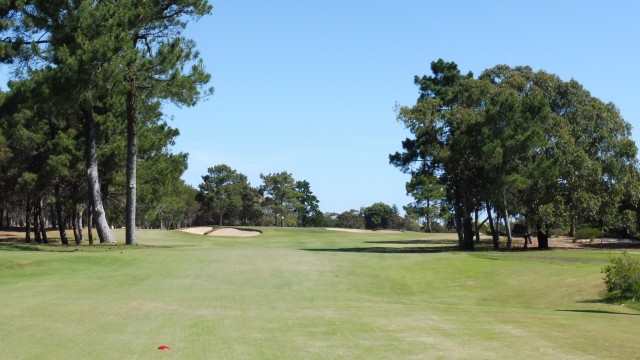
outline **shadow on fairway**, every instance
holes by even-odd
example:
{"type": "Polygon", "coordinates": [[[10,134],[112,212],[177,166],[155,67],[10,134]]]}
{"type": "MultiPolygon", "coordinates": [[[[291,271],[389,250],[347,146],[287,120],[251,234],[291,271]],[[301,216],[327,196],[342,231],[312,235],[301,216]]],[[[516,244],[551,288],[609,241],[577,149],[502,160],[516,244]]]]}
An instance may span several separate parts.
{"type": "Polygon", "coordinates": [[[557,310],[557,311],[561,312],[565,312],[586,313],[601,314],[618,315],[639,316],[640,316],[640,314],[627,313],[617,312],[598,310],[575,310],[561,309],[563,310],[557,310]]]}
{"type": "Polygon", "coordinates": [[[27,249],[23,247],[16,246],[12,243],[0,243],[0,251],[34,251],[31,249],[27,249]]]}
{"type": "Polygon", "coordinates": [[[606,243],[586,243],[581,245],[581,247],[589,249],[608,249],[613,250],[640,249],[640,241],[636,240],[629,240],[625,241],[606,243]]]}
{"type": "Polygon", "coordinates": [[[342,248],[331,248],[309,249],[300,249],[305,251],[328,252],[364,253],[376,253],[399,254],[435,253],[450,252],[458,252],[458,246],[435,246],[429,247],[425,246],[417,247],[381,247],[364,247],[342,248]]]}
{"type": "Polygon", "coordinates": [[[86,244],[80,245],[60,245],[59,243],[41,244],[18,243],[0,242],[0,251],[7,251],[56,252],[62,252],[66,253],[84,251],[84,252],[109,251],[137,250],[152,249],[161,249],[184,248],[194,247],[197,245],[145,245],[139,244],[135,245],[115,244],[100,244],[90,245],[86,244]]]}
{"type": "Polygon", "coordinates": [[[456,240],[400,240],[396,241],[367,241],[364,243],[375,244],[382,244],[411,245],[444,245],[442,244],[451,245],[455,245],[459,242],[456,240]]]}

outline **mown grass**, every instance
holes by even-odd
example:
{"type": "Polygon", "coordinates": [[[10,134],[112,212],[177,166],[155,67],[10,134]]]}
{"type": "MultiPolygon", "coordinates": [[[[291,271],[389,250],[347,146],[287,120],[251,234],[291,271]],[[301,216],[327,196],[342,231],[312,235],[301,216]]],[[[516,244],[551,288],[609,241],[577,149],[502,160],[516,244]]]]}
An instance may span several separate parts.
{"type": "Polygon", "coordinates": [[[318,229],[262,228],[263,234],[252,238],[208,237],[173,231],[138,231],[140,246],[68,246],[26,246],[0,243],[0,358],[23,359],[383,359],[521,358],[612,359],[636,358],[640,352],[640,311],[600,301],[603,288],[601,271],[613,253],[606,251],[450,252],[455,243],[451,235],[345,233],[318,229]],[[169,345],[170,351],[157,351],[158,345],[169,345]]]}

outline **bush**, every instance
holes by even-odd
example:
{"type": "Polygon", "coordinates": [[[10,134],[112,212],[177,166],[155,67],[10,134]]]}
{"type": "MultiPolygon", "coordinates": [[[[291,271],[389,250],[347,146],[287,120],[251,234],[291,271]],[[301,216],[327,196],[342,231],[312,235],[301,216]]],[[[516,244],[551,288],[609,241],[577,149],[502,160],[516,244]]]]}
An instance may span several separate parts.
{"type": "Polygon", "coordinates": [[[632,259],[625,251],[619,257],[611,258],[611,264],[605,267],[602,271],[605,274],[604,281],[610,299],[631,300],[640,299],[640,261],[632,259]]]}
{"type": "Polygon", "coordinates": [[[521,235],[526,234],[528,233],[528,229],[526,225],[522,223],[518,222],[517,222],[512,225],[512,233],[515,235],[521,235]]]}
{"type": "Polygon", "coordinates": [[[551,237],[563,236],[567,235],[568,232],[565,229],[559,228],[548,229],[548,235],[551,237]]]}
{"type": "MultiPolygon", "coordinates": [[[[455,228],[448,228],[437,222],[433,222],[435,223],[432,223],[432,229],[434,233],[454,233],[456,232],[455,228]]],[[[422,230],[426,231],[427,227],[428,226],[424,225],[422,230]]]]}
{"type": "Polygon", "coordinates": [[[601,235],[601,230],[597,228],[595,228],[586,227],[577,230],[574,237],[576,239],[586,239],[593,240],[600,237],[601,235]]]}

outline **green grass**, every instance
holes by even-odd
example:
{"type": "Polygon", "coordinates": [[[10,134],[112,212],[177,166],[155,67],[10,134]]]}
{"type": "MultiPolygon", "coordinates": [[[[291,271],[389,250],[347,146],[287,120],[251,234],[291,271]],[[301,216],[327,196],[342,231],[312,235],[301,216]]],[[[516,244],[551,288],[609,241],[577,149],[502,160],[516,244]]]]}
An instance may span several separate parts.
{"type": "Polygon", "coordinates": [[[138,231],[140,246],[22,247],[0,243],[0,358],[15,359],[467,359],[534,359],[615,359],[636,358],[640,352],[640,311],[624,306],[601,302],[602,270],[613,253],[604,251],[457,252],[444,250],[455,244],[451,234],[434,236],[416,233],[388,234],[365,234],[334,232],[317,229],[262,228],[263,235],[250,238],[207,237],[172,231],[138,231]],[[158,345],[169,345],[170,351],[157,351],[158,345]]]}

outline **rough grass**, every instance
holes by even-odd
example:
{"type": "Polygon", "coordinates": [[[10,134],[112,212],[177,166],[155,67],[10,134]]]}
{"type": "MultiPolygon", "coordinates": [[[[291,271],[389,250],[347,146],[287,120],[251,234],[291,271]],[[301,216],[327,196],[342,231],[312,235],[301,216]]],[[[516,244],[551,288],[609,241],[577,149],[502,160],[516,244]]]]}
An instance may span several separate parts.
{"type": "Polygon", "coordinates": [[[493,359],[497,358],[612,359],[636,358],[640,350],[640,311],[601,301],[602,273],[612,253],[605,251],[574,251],[486,252],[466,253],[448,250],[455,244],[451,235],[342,233],[315,229],[262,229],[262,236],[251,238],[215,238],[172,231],[138,231],[139,246],[25,246],[0,243],[0,357],[14,359],[141,359],[160,358],[183,359],[493,359]],[[158,345],[169,345],[170,351],[157,351],[158,345]]]}

